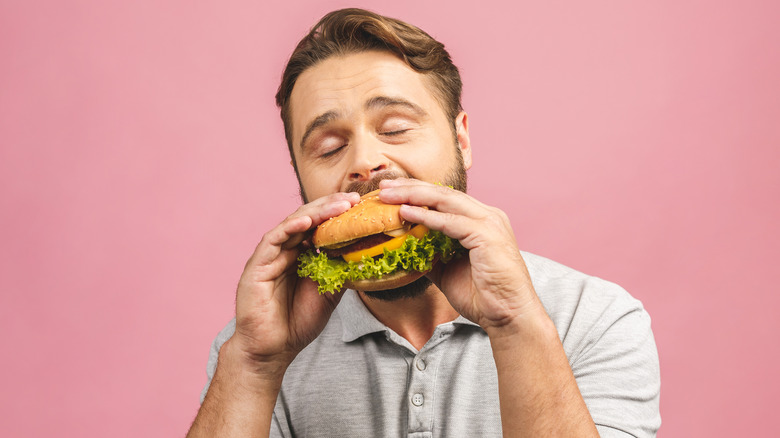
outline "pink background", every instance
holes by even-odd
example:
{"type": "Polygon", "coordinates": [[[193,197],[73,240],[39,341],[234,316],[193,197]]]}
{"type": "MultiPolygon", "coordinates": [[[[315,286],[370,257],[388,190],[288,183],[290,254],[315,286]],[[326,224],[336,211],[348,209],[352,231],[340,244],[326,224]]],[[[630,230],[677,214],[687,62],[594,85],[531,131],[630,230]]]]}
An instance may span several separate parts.
{"type": "MultiPolygon", "coordinates": [[[[326,11],[355,3],[326,1],[266,6],[257,1],[5,1],[0,6],[0,323],[4,338],[0,372],[0,435],[11,437],[88,436],[137,437],[183,436],[196,412],[210,341],[232,315],[235,283],[260,236],[298,206],[297,192],[273,98],[285,60],[299,38],[326,11]]],[[[521,247],[623,285],[651,312],[662,362],[662,436],[762,436],[772,429],[780,386],[777,375],[780,295],[770,281],[777,273],[780,182],[780,3],[774,1],[536,2],[483,1],[477,2],[363,2],[358,4],[416,23],[448,46],[463,74],[475,160],[470,176],[472,195],[509,212],[521,247]]]]}

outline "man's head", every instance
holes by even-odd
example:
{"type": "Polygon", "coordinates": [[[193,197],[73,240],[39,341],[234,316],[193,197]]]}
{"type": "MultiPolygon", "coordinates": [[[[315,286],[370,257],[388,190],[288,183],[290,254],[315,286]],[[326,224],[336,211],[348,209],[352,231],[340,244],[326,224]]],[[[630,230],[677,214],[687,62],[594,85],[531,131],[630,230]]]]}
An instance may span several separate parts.
{"type": "MultiPolygon", "coordinates": [[[[374,190],[381,179],[403,176],[452,186],[456,189],[466,192],[466,171],[472,164],[467,114],[462,111],[460,76],[443,45],[421,30],[403,22],[358,9],[346,9],[327,14],[298,45],[288,62],[276,99],[280,107],[290,154],[300,185],[302,199],[306,202],[338,191],[355,191],[364,194],[374,190]]],[[[392,292],[384,291],[367,295],[385,300],[413,297],[425,291],[432,283],[422,276],[418,281],[392,292]]]]}
{"type": "Polygon", "coordinates": [[[296,47],[285,69],[276,99],[280,109],[292,162],[299,180],[304,201],[366,183],[388,172],[430,181],[456,185],[465,191],[465,171],[471,163],[467,118],[461,107],[461,79],[443,45],[418,28],[403,22],[359,9],[345,9],[326,14],[296,47]],[[461,177],[462,181],[447,181],[454,176],[461,177]],[[449,149],[441,149],[445,142],[449,149]]]}

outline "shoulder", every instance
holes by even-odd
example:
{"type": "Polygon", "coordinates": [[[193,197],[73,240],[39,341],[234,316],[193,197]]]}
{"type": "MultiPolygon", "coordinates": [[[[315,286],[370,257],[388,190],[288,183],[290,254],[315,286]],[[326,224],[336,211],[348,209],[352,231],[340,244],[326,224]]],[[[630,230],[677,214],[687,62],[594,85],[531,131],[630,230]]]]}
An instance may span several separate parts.
{"type": "Polygon", "coordinates": [[[598,277],[586,274],[549,259],[523,251],[522,255],[525,261],[535,289],[546,310],[558,329],[563,340],[572,329],[579,329],[587,325],[609,324],[625,315],[636,312],[643,313],[644,309],[641,302],[632,296],[621,286],[598,277]]]}
{"type": "Polygon", "coordinates": [[[521,253],[526,264],[537,292],[543,301],[548,300],[554,297],[561,298],[562,294],[566,296],[579,296],[584,293],[596,293],[600,297],[612,300],[618,300],[627,305],[641,305],[639,301],[630,296],[626,290],[614,283],[595,276],[589,275],[544,257],[526,252],[521,253]]]}
{"type": "Polygon", "coordinates": [[[555,324],[567,355],[573,367],[592,353],[603,349],[617,351],[634,346],[640,342],[649,354],[656,354],[650,317],[640,301],[632,296],[622,287],[612,282],[583,273],[543,257],[527,253],[523,253],[535,289],[548,314],[555,324]]]}

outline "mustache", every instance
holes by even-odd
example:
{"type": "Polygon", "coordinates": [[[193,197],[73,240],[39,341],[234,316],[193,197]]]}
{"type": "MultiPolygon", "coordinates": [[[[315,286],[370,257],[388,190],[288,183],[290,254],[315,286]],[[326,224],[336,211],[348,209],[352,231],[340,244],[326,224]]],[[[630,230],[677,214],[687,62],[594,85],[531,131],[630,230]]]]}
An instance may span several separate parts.
{"type": "Polygon", "coordinates": [[[378,189],[380,181],[387,179],[395,179],[403,177],[407,178],[411,177],[405,173],[400,173],[393,171],[385,171],[377,174],[369,180],[365,181],[355,181],[349,184],[346,189],[346,192],[358,192],[361,196],[378,189]]]}

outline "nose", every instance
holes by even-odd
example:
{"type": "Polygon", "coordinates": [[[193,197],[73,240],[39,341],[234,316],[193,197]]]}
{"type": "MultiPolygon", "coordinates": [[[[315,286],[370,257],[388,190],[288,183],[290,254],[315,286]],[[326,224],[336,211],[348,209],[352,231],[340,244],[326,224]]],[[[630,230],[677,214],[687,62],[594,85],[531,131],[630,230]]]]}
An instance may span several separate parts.
{"type": "Polygon", "coordinates": [[[369,137],[371,136],[366,136],[361,139],[355,139],[351,148],[352,158],[350,165],[348,176],[348,182],[362,181],[366,181],[370,180],[378,173],[388,170],[390,163],[388,158],[383,153],[382,143],[369,137]]]}

